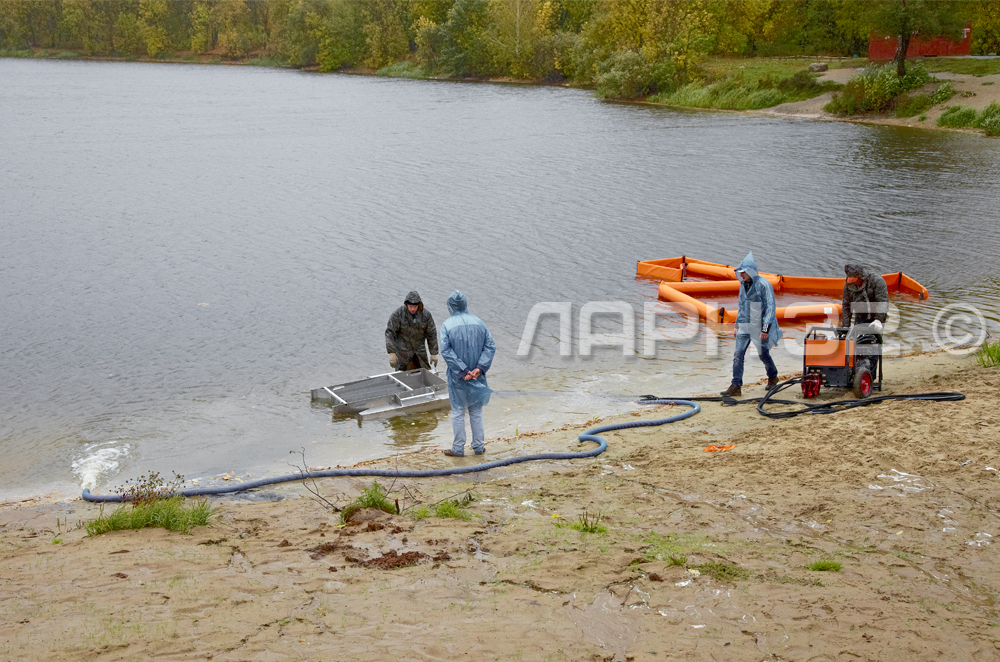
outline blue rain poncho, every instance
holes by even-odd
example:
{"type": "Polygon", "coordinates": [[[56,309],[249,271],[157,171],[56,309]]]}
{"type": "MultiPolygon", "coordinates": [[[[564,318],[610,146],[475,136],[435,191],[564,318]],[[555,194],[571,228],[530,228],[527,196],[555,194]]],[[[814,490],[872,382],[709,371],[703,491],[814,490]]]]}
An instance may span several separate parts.
{"type": "Polygon", "coordinates": [[[488,404],[492,390],[487,386],[486,372],[490,369],[496,348],[493,338],[482,320],[468,312],[467,298],[457,290],[448,297],[447,306],[450,316],[440,327],[440,353],[447,365],[447,378],[450,401],[454,409],[488,404]],[[463,380],[464,375],[477,367],[482,373],[477,379],[463,380]]]}
{"type": "Polygon", "coordinates": [[[767,349],[773,348],[783,336],[777,321],[775,299],[773,288],[769,281],[759,275],[753,255],[751,250],[735,270],[738,280],[740,271],[744,271],[753,278],[749,285],[741,281],[739,296],[737,323],[737,335],[748,335],[755,346],[759,346],[761,329],[767,327],[768,334],[767,349]]]}

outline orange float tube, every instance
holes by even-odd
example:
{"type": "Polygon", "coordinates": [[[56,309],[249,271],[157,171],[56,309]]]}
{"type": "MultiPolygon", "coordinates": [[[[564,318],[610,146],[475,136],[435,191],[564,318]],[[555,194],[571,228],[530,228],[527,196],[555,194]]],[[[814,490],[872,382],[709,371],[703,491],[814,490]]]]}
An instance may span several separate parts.
{"type": "MultiPolygon", "coordinates": [[[[716,323],[735,323],[738,310],[711,306],[696,297],[738,296],[740,284],[735,275],[734,267],[681,256],[658,260],[638,261],[636,276],[661,280],[657,297],[699,315],[700,319],[716,323]],[[707,280],[685,281],[690,275],[707,280]]],[[[766,278],[772,285],[776,293],[814,295],[841,298],[846,278],[806,277],[791,277],[759,272],[760,276],[766,278]]],[[[831,302],[780,307],[775,310],[779,324],[795,324],[807,321],[822,321],[832,318],[840,319],[842,304],[831,302]]],[[[929,291],[914,279],[900,272],[883,275],[889,291],[912,295],[924,300],[929,299],[929,291]]]]}

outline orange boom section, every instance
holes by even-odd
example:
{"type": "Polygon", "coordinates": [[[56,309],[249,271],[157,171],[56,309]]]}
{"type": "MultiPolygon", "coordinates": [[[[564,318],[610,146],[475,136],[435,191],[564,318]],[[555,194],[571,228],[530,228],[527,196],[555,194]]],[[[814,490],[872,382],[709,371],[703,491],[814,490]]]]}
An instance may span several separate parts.
{"type": "MultiPolygon", "coordinates": [[[[673,303],[706,321],[717,323],[735,323],[737,310],[708,304],[698,298],[718,296],[738,297],[740,285],[735,275],[735,266],[709,262],[683,256],[658,260],[638,261],[637,276],[661,281],[658,293],[659,299],[673,303]],[[687,280],[691,276],[701,280],[687,280]]],[[[806,277],[792,277],[759,272],[760,276],[766,278],[771,284],[776,294],[798,294],[834,297],[840,299],[846,278],[806,277]]],[[[831,302],[778,307],[775,313],[780,324],[793,324],[809,321],[824,320],[831,317],[841,317],[841,303],[831,302]]],[[[913,295],[923,300],[929,298],[929,291],[915,280],[901,272],[883,275],[889,291],[913,295]]]]}

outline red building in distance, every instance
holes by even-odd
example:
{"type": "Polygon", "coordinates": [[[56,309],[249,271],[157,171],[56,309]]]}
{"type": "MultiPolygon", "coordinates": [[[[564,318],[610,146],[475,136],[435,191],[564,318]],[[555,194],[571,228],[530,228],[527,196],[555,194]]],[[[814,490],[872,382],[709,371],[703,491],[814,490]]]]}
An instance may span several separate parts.
{"type": "MultiPolygon", "coordinates": [[[[907,51],[907,58],[911,58],[923,56],[961,56],[970,54],[971,36],[971,25],[967,25],[964,29],[963,36],[959,42],[939,36],[927,38],[923,38],[919,33],[914,33],[909,43],[907,51]]],[[[891,60],[895,58],[899,38],[895,36],[880,36],[871,32],[868,55],[868,60],[891,60]]]]}

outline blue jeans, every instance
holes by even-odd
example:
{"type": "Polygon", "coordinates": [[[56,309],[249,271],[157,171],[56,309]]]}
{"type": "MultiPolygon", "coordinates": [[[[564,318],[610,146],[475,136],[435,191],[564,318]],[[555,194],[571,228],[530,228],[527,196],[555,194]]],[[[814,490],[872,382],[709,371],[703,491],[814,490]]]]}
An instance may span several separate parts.
{"type": "MultiPolygon", "coordinates": [[[[736,337],[736,348],[734,353],[733,366],[733,376],[732,383],[737,386],[742,386],[744,369],[744,360],[745,354],[751,342],[751,337],[747,334],[738,334],[736,337]]],[[[775,379],[778,375],[777,369],[770,355],[766,342],[760,342],[756,344],[758,352],[760,358],[764,364],[768,379],[775,379]]]]}
{"type": "MultiPolygon", "coordinates": [[[[468,407],[470,421],[472,432],[472,450],[478,454],[484,452],[485,448],[484,442],[485,438],[483,420],[482,405],[468,407]]],[[[452,452],[457,455],[464,455],[464,448],[466,441],[465,418],[465,408],[452,405],[452,422],[454,437],[452,452]]]]}

